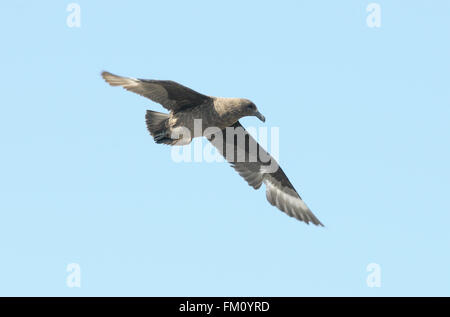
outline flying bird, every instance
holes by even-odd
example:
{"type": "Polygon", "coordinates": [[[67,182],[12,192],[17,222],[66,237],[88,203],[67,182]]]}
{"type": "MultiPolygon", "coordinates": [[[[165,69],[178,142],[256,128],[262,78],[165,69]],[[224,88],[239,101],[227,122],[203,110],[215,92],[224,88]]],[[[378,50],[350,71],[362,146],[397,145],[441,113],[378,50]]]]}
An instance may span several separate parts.
{"type": "Polygon", "coordinates": [[[258,110],[254,103],[247,99],[241,98],[230,98],[216,97],[204,95],[173,81],[165,80],[152,80],[123,77],[104,71],[102,75],[103,79],[112,86],[120,86],[129,91],[136,93],[162,105],[170,113],[164,113],[148,110],[145,117],[147,128],[157,144],[180,145],[188,144],[195,137],[205,136],[218,151],[245,180],[253,189],[259,189],[263,182],[266,186],[266,197],[269,202],[288,215],[308,224],[323,225],[306,205],[274,158],[267,153],[245,129],[238,120],[246,116],[255,116],[265,123],[265,118],[258,110]],[[210,134],[198,134],[194,128],[196,118],[201,120],[202,132],[215,127],[210,134]],[[231,127],[233,134],[226,134],[231,127]]]}

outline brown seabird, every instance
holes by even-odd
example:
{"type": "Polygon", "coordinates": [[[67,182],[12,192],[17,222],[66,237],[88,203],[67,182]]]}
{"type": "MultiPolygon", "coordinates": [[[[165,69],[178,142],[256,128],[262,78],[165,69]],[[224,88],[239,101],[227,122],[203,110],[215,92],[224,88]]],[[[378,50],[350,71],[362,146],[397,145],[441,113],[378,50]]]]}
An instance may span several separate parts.
{"type": "Polygon", "coordinates": [[[102,72],[103,79],[112,86],[121,86],[125,89],[143,96],[161,105],[168,110],[169,114],[148,110],[146,114],[146,125],[155,142],[171,145],[182,145],[187,144],[195,137],[206,136],[237,172],[256,190],[265,182],[267,200],[273,205],[290,216],[308,224],[323,225],[305,204],[275,159],[263,149],[245,129],[240,123],[239,119],[246,116],[255,116],[264,122],[265,118],[258,110],[254,103],[247,99],[214,97],[201,94],[176,82],[167,80],[148,80],[117,76],[108,72],[102,72]],[[201,119],[201,134],[198,134],[194,128],[195,119],[201,119]],[[213,128],[209,134],[203,134],[209,128],[213,128]]]}

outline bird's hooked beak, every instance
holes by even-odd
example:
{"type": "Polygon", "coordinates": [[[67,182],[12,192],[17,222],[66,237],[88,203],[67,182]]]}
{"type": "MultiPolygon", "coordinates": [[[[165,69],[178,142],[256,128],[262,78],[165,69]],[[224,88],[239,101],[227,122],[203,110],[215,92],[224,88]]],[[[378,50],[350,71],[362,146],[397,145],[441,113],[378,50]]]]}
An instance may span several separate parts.
{"type": "Polygon", "coordinates": [[[258,111],[256,111],[255,114],[255,116],[263,122],[265,122],[265,117],[258,111]]]}

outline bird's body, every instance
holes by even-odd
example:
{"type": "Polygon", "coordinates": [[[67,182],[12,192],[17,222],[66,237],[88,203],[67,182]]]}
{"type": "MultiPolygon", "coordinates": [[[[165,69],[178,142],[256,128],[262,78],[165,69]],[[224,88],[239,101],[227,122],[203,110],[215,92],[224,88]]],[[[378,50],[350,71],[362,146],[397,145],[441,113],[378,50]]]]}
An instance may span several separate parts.
{"type": "Polygon", "coordinates": [[[190,143],[193,138],[205,136],[227,160],[232,166],[253,188],[258,189],[264,182],[266,186],[266,197],[269,202],[289,215],[307,223],[311,222],[317,225],[322,225],[302,200],[274,158],[267,153],[240,124],[239,119],[246,116],[255,116],[265,122],[264,117],[250,100],[242,98],[234,98],[212,97],[201,94],[189,88],[172,81],[152,80],[137,79],[118,76],[103,71],[102,76],[111,86],[119,86],[148,98],[169,110],[169,114],[147,110],[146,117],[147,128],[157,143],[172,145],[184,145],[190,143]],[[233,129],[233,134],[228,134],[228,129],[233,129]]]}
{"type": "Polygon", "coordinates": [[[167,129],[171,132],[177,128],[182,127],[186,128],[190,131],[192,138],[197,137],[203,137],[203,131],[208,127],[218,127],[219,129],[223,129],[234,124],[242,117],[239,112],[236,113],[228,111],[226,105],[232,103],[232,102],[239,103],[238,98],[210,97],[212,98],[197,106],[193,107],[188,111],[180,111],[176,112],[170,111],[167,124],[167,129]],[[201,120],[202,128],[199,135],[199,129],[195,129],[195,120],[201,120]]]}
{"type": "MultiPolygon", "coordinates": [[[[184,145],[189,143],[193,138],[205,136],[203,132],[209,127],[216,127],[221,130],[234,124],[245,115],[253,111],[247,111],[247,105],[254,107],[252,102],[246,99],[236,98],[211,97],[199,105],[197,105],[183,111],[170,111],[164,123],[155,123],[161,128],[149,129],[152,136],[159,135],[164,136],[163,141],[158,143],[166,143],[172,145],[184,145]],[[187,129],[189,132],[189,136],[186,136],[181,129],[187,129]],[[183,135],[183,138],[178,138],[177,135],[183,135]]],[[[150,110],[147,114],[147,123],[150,128],[153,124],[153,120],[162,119],[161,114],[150,110]]]]}

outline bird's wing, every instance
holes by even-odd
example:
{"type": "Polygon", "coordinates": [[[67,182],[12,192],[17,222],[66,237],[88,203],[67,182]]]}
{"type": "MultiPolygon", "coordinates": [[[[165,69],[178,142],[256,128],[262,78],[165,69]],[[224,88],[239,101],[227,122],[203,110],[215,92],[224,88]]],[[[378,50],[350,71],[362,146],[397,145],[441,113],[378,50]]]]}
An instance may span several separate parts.
{"type": "Polygon", "coordinates": [[[274,158],[267,153],[245,129],[238,121],[231,128],[235,129],[233,135],[227,134],[226,129],[221,130],[220,133],[211,135],[208,139],[226,159],[231,165],[254,189],[258,189],[264,182],[266,186],[266,196],[268,201],[273,205],[290,216],[307,223],[323,226],[303,201],[287,177],[274,158]]]}
{"type": "Polygon", "coordinates": [[[131,78],[118,76],[105,71],[101,73],[104,80],[112,86],[121,86],[127,90],[136,93],[162,105],[165,108],[174,112],[199,105],[210,99],[211,98],[173,81],[159,80],[150,80],[131,78]]]}

